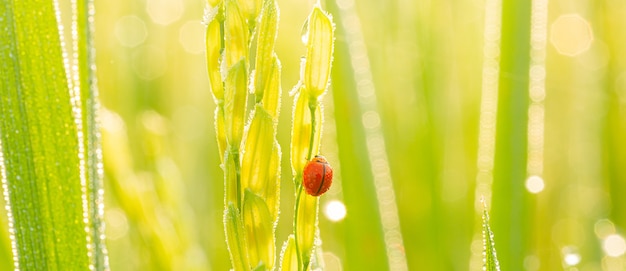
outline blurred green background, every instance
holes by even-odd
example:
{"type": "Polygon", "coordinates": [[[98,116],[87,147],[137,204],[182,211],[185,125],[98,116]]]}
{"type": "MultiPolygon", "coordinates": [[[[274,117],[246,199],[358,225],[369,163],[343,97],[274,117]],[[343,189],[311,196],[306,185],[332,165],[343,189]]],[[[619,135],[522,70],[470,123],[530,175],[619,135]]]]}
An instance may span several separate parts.
{"type": "MultiPolygon", "coordinates": [[[[493,0],[428,1],[424,0],[328,0],[321,5],[332,13],[337,27],[332,85],[324,100],[325,112],[322,151],[336,170],[333,187],[321,199],[319,223],[328,270],[482,270],[480,220],[482,195],[490,208],[497,251],[503,270],[626,270],[624,232],[626,228],[626,9],[624,0],[497,1],[493,0]],[[338,206],[346,206],[345,218],[337,220],[338,206]]],[[[205,69],[203,12],[206,2],[199,0],[96,1],[95,40],[104,147],[107,246],[112,270],[228,270],[230,266],[223,231],[223,180],[213,127],[214,109],[205,69]]],[[[315,1],[279,1],[281,16],[276,51],[282,63],[283,93],[278,138],[283,150],[282,165],[281,214],[277,229],[277,249],[292,231],[294,195],[288,156],[292,100],[288,93],[298,80],[300,61],[305,49],[300,40],[302,26],[315,1]]],[[[8,236],[5,228],[0,256],[0,270],[11,270],[8,236]]]]}

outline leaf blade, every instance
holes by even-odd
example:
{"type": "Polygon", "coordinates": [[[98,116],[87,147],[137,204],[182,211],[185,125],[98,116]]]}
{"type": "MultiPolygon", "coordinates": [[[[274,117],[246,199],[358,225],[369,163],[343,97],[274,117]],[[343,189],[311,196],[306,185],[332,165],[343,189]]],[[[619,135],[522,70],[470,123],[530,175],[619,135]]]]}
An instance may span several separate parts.
{"type": "Polygon", "coordinates": [[[500,269],[499,262],[497,258],[497,255],[495,247],[494,235],[490,227],[489,222],[489,216],[487,211],[485,207],[482,217],[483,237],[484,259],[483,257],[484,269],[482,270],[491,271],[499,271],[500,269]]]}
{"type": "Polygon", "coordinates": [[[0,132],[6,186],[13,222],[18,263],[14,265],[24,270],[87,270],[89,265],[80,178],[77,130],[72,112],[69,88],[63,60],[53,1],[4,1],[0,6],[0,16],[7,21],[1,34],[3,46],[0,46],[0,58],[1,62],[0,85],[0,132]]]}

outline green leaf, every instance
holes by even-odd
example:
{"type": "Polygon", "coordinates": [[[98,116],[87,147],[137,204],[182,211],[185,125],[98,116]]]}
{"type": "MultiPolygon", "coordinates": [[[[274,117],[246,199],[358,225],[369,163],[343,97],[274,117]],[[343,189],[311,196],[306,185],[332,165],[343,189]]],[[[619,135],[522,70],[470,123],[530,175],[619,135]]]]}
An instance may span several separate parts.
{"type": "Polygon", "coordinates": [[[499,71],[500,75],[498,85],[493,173],[493,183],[492,190],[498,192],[493,194],[492,203],[493,225],[502,230],[499,239],[503,245],[500,256],[505,269],[513,269],[524,265],[525,255],[532,254],[531,241],[534,237],[531,231],[534,225],[532,216],[533,208],[530,208],[533,200],[525,187],[525,181],[528,176],[528,127],[530,67],[530,53],[520,54],[520,52],[530,52],[531,1],[502,1],[502,21],[499,71]],[[511,211],[517,215],[511,216],[511,211]]]}
{"type": "MultiPolygon", "coordinates": [[[[364,33],[350,34],[342,22],[348,20],[346,12],[342,12],[335,1],[327,0],[325,5],[333,15],[337,23],[337,36],[346,37],[335,41],[335,54],[331,76],[334,113],[339,160],[341,168],[341,180],[343,201],[350,214],[342,222],[345,228],[342,234],[335,237],[342,242],[358,248],[367,247],[367,250],[347,249],[345,256],[341,258],[345,265],[355,270],[384,270],[389,269],[388,252],[384,237],[381,217],[373,173],[377,172],[377,168],[369,160],[368,135],[362,121],[363,113],[373,108],[366,109],[360,98],[357,82],[363,82],[362,72],[354,71],[358,67],[353,66],[350,45],[359,42],[354,36],[360,36],[364,33]],[[367,226],[363,226],[363,221],[368,221],[367,226]]],[[[401,153],[407,153],[411,150],[411,146],[403,146],[401,153]]],[[[429,266],[419,266],[425,270],[438,270],[429,266]]],[[[420,242],[405,243],[407,248],[420,242]]],[[[376,101],[369,97],[368,102],[376,101]]],[[[414,153],[410,157],[418,155],[414,153]]],[[[421,254],[420,257],[428,257],[421,254]]],[[[388,149],[381,151],[392,151],[388,149]]],[[[429,246],[434,247],[430,242],[429,246]]]]}
{"type": "Polygon", "coordinates": [[[489,216],[486,207],[483,213],[482,217],[483,229],[483,245],[484,251],[483,256],[484,256],[483,260],[484,264],[483,270],[490,271],[499,271],[500,269],[499,263],[497,258],[494,239],[494,235],[490,228],[489,221],[489,216]]]}
{"type": "Polygon", "coordinates": [[[263,265],[268,269],[272,269],[274,265],[275,251],[274,243],[273,222],[266,202],[260,197],[247,188],[244,193],[243,216],[244,224],[249,257],[252,266],[263,265]]]}
{"type": "Polygon", "coordinates": [[[12,219],[18,262],[20,270],[88,270],[91,263],[88,255],[86,227],[94,229],[84,222],[89,216],[87,202],[83,202],[83,191],[88,189],[81,185],[81,178],[79,154],[79,141],[64,63],[53,1],[42,1],[24,0],[20,1],[3,1],[0,5],[0,16],[3,28],[0,32],[0,136],[10,212],[12,219]]]}
{"type": "Polygon", "coordinates": [[[88,212],[90,224],[90,245],[93,249],[90,253],[95,270],[108,270],[109,266],[104,233],[104,203],[102,167],[102,151],[100,131],[96,117],[99,106],[95,64],[95,53],[93,49],[94,17],[94,0],[79,0],[76,5],[77,29],[77,36],[74,42],[78,52],[77,62],[79,79],[75,87],[80,87],[82,128],[83,140],[83,148],[87,164],[83,164],[86,176],[88,212]]]}

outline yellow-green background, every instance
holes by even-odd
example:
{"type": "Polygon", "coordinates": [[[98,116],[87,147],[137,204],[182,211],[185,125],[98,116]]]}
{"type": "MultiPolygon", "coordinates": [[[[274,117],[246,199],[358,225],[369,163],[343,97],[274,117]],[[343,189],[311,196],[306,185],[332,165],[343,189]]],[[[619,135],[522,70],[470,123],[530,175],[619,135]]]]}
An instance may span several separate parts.
{"type": "MultiPolygon", "coordinates": [[[[339,1],[343,14],[333,5],[321,4],[333,13],[338,26],[332,88],[324,98],[325,118],[322,150],[335,168],[335,185],[321,199],[320,227],[324,250],[340,258],[344,270],[387,270],[384,239],[362,121],[364,113],[356,92],[353,68],[370,70],[373,80],[390,173],[393,183],[404,247],[400,248],[406,258],[409,270],[469,270],[472,252],[480,257],[482,243],[473,241],[480,233],[480,212],[475,209],[482,88],[485,31],[486,1],[360,0],[350,6],[351,1],[339,1]],[[340,20],[360,26],[369,58],[369,66],[352,66],[346,42],[350,42],[340,20]],[[326,202],[336,199],[346,202],[347,216],[342,222],[331,222],[322,214],[326,202]],[[359,17],[340,17],[352,9],[359,17]]],[[[96,1],[95,42],[104,139],[107,239],[111,270],[228,270],[230,266],[222,229],[223,201],[223,181],[213,127],[214,104],[209,91],[203,48],[204,38],[202,22],[205,1],[198,0],[96,1]]],[[[626,258],[605,256],[602,239],[609,233],[624,234],[626,224],[626,2],[619,0],[561,0],[548,2],[545,84],[544,175],[545,189],[537,195],[525,191],[526,120],[528,75],[503,72],[500,77],[513,82],[513,88],[501,82],[491,219],[502,270],[626,270],[626,258]],[[558,30],[551,28],[558,17],[574,13],[585,21],[593,36],[588,49],[572,57],[559,52],[550,38],[558,34],[578,29],[574,25],[558,30]],[[569,253],[581,256],[576,267],[567,266],[564,259],[569,253]]],[[[280,221],[277,226],[277,249],[292,230],[293,188],[288,155],[292,98],[287,94],[298,81],[300,61],[305,49],[300,39],[302,25],[314,1],[280,0],[281,16],[276,51],[281,61],[283,93],[278,138],[283,150],[280,221]]],[[[518,30],[530,29],[530,1],[504,1],[501,48],[496,49],[509,67],[529,67],[529,34],[518,30]]],[[[10,270],[9,244],[5,229],[0,270],[10,270]]],[[[579,40],[566,40],[575,45],[579,40]]]]}

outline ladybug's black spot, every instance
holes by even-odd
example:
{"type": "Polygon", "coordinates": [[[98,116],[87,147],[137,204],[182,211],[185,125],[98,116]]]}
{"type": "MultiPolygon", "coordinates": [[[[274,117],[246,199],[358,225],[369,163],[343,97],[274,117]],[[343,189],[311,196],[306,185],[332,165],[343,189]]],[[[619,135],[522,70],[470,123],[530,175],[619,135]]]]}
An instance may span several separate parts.
{"type": "MultiPolygon", "coordinates": [[[[324,186],[324,183],[326,175],[326,166],[322,166],[322,168],[323,168],[321,181],[317,191],[316,194],[317,195],[319,196],[320,194],[320,192],[324,186]]],[[[326,162],[325,164],[327,164],[326,162]]]]}

